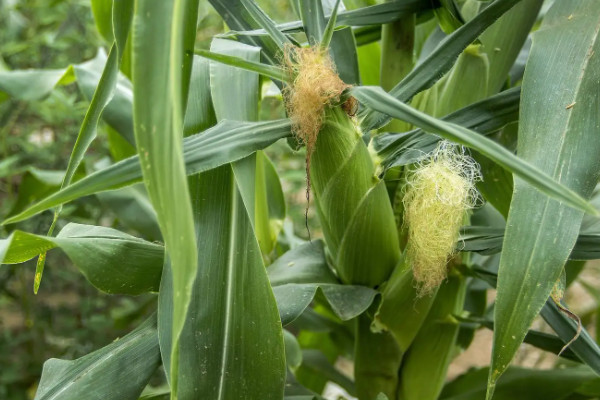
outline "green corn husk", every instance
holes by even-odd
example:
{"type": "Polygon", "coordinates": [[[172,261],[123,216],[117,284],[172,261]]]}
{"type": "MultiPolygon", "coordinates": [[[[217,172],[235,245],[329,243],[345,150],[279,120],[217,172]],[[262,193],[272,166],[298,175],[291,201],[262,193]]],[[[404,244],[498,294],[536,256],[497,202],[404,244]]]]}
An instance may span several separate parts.
{"type": "Polygon", "coordinates": [[[436,297],[435,293],[420,297],[418,296],[413,277],[412,270],[405,265],[398,267],[394,272],[385,286],[382,293],[382,300],[374,319],[372,329],[375,331],[389,331],[397,341],[402,352],[406,352],[419,332],[436,297]]]}
{"type": "Polygon", "coordinates": [[[444,384],[448,367],[455,353],[455,344],[459,329],[459,323],[451,316],[461,312],[465,297],[465,278],[456,274],[450,276],[446,282],[442,284],[438,291],[430,311],[422,327],[404,358],[400,374],[400,389],[397,400],[434,400],[438,398],[444,384]]]}
{"type": "Polygon", "coordinates": [[[370,330],[371,320],[367,315],[363,314],[356,319],[356,328],[355,351],[354,359],[355,363],[354,374],[356,390],[359,399],[364,400],[375,399],[379,393],[383,393],[391,400],[395,399],[398,385],[398,371],[402,361],[403,353],[392,335],[388,332],[375,333],[370,330]]]}
{"type": "Polygon", "coordinates": [[[376,169],[359,130],[345,112],[339,107],[326,109],[322,125],[310,163],[310,174],[315,203],[327,244],[338,273],[343,282],[350,284],[358,284],[374,287],[387,280],[400,258],[400,253],[393,212],[384,183],[375,176],[376,169]]]}

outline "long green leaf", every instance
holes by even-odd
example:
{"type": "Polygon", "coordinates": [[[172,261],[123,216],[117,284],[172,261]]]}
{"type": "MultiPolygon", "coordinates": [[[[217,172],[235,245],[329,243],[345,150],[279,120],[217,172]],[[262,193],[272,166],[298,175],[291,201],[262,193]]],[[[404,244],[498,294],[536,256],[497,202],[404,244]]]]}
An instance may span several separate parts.
{"type": "MultiPolygon", "coordinates": [[[[109,53],[107,61],[85,116],[72,151],[61,186],[62,189],[70,184],[88,149],[96,136],[97,128],[103,111],[113,97],[119,74],[119,70],[133,15],[134,0],[114,2],[112,13],[114,42],[109,53]]],[[[36,269],[34,283],[34,293],[37,293],[42,277],[46,256],[43,252],[39,257],[36,269]]],[[[59,206],[55,212],[53,221],[47,235],[52,235],[56,222],[63,207],[59,206]]]]}
{"type": "MultiPolygon", "coordinates": [[[[443,118],[444,121],[459,125],[485,135],[493,133],[507,124],[518,120],[519,110],[520,88],[516,87],[505,91],[481,101],[472,104],[450,114],[443,118]]],[[[377,152],[383,159],[382,163],[386,168],[413,163],[423,157],[423,155],[434,149],[437,144],[441,139],[433,135],[429,135],[420,128],[409,132],[401,133],[384,133],[373,138],[372,145],[377,152]]]]}
{"type": "Polygon", "coordinates": [[[136,1],[133,40],[134,53],[133,59],[134,99],[134,129],[138,153],[141,157],[142,172],[148,193],[155,210],[172,266],[173,280],[172,360],[170,372],[171,398],[178,399],[177,388],[179,345],[179,338],[184,326],[196,275],[197,255],[192,210],[185,171],[181,141],[183,133],[183,114],[185,107],[196,27],[198,2],[186,0],[176,0],[172,2],[154,1],[136,1]]]}
{"type": "Polygon", "coordinates": [[[35,400],[78,400],[82,399],[97,400],[113,399],[118,400],[136,400],[148,382],[151,376],[160,363],[160,356],[156,326],[156,316],[154,315],[131,333],[115,341],[104,347],[76,360],[71,361],[56,359],[49,359],[44,365],[40,382],[36,393],[35,400]]]}
{"type": "Polygon", "coordinates": [[[264,12],[257,4],[254,0],[241,0],[241,2],[254,20],[264,29],[265,29],[278,47],[281,52],[286,45],[291,45],[291,41],[281,32],[277,28],[274,23],[264,12]]]}
{"type": "MultiPolygon", "coordinates": [[[[181,398],[195,398],[199,393],[211,399],[250,398],[278,399],[282,397],[285,380],[285,363],[283,335],[274,297],[270,287],[250,217],[236,183],[236,177],[230,164],[189,178],[198,250],[197,271],[199,278],[194,286],[189,318],[181,334],[181,347],[187,349],[177,360],[169,356],[171,343],[169,329],[174,310],[170,294],[173,290],[171,265],[167,262],[159,296],[159,328],[163,359],[166,365],[179,362],[179,389],[181,398]]],[[[258,113],[258,75],[234,68],[224,68],[218,65],[205,65],[204,83],[198,90],[207,91],[206,100],[212,99],[217,118],[255,119],[258,113]],[[230,94],[233,90],[237,93],[234,99],[230,94]]],[[[255,60],[259,58],[259,49],[239,43],[216,40],[211,47],[212,51],[236,55],[255,60]]]]}
{"type": "MultiPolygon", "coordinates": [[[[183,144],[185,167],[188,175],[218,167],[224,164],[238,160],[268,146],[278,140],[291,135],[291,129],[289,120],[284,119],[272,121],[251,123],[232,121],[223,121],[214,127],[203,132],[184,139],[183,144]]],[[[103,191],[112,190],[139,182],[142,178],[139,156],[134,156],[96,172],[76,182],[35,204],[17,215],[7,218],[2,224],[14,223],[31,217],[41,212],[58,205],[85,196],[103,191]]]]}
{"type": "Polygon", "coordinates": [[[576,192],[557,182],[537,167],[516,156],[510,151],[493,141],[469,129],[431,117],[399,101],[378,87],[359,87],[351,89],[353,94],[368,107],[395,118],[407,121],[427,131],[438,134],[444,138],[466,146],[478,151],[502,167],[512,172],[522,179],[542,192],[563,202],[571,207],[597,215],[598,211],[576,192]]]}
{"type": "MultiPolygon", "coordinates": [[[[380,25],[396,21],[405,16],[421,11],[429,10],[436,5],[436,3],[419,0],[405,0],[403,1],[396,1],[364,7],[353,10],[343,11],[338,14],[335,27],[346,26],[367,26],[380,25]]],[[[308,34],[310,44],[318,43],[321,37],[314,34],[319,30],[324,31],[325,23],[329,20],[330,15],[324,17],[323,21],[317,31],[307,26],[311,26],[303,16],[302,21],[295,21],[283,23],[276,26],[278,30],[284,33],[294,33],[304,31],[308,34]],[[314,41],[309,38],[315,37],[314,41]]],[[[222,35],[225,36],[238,35],[241,36],[263,36],[269,34],[263,29],[256,29],[254,30],[232,30],[222,35]]],[[[298,2],[300,7],[306,7],[307,10],[315,10],[311,7],[310,2],[304,0],[298,2]]],[[[314,0],[317,2],[321,0],[314,0]]]]}
{"type": "MultiPolygon", "coordinates": [[[[447,37],[415,68],[399,83],[390,91],[391,95],[402,102],[409,102],[414,95],[430,87],[448,72],[461,52],[501,16],[521,0],[495,0],[477,16],[447,37]]],[[[371,110],[364,113],[362,124],[366,131],[378,128],[388,123],[391,117],[378,110],[371,110]]]]}
{"type": "Polygon", "coordinates": [[[199,49],[195,49],[195,53],[201,56],[224,64],[241,68],[252,72],[256,72],[260,74],[279,81],[288,82],[290,81],[290,77],[283,69],[283,68],[267,64],[262,64],[258,62],[246,60],[239,57],[216,53],[207,50],[199,49]]]}
{"type": "MultiPolygon", "coordinates": [[[[555,3],[545,18],[541,28],[533,36],[533,43],[523,82],[519,135],[517,151],[522,158],[584,198],[590,197],[599,177],[598,158],[600,143],[597,139],[597,127],[600,123],[600,96],[597,90],[597,83],[600,78],[600,3],[576,0],[555,3]]],[[[583,213],[533,190],[521,180],[516,180],[511,206],[508,218],[499,270],[497,303],[495,309],[495,325],[493,353],[489,384],[489,397],[493,392],[495,383],[512,359],[533,320],[548,298],[576,242],[583,213]]]]}
{"type": "MultiPolygon", "coordinates": [[[[457,247],[462,251],[471,251],[486,255],[496,254],[502,251],[503,241],[505,233],[504,229],[500,228],[477,226],[464,227],[461,233],[460,241],[457,247]]],[[[591,260],[600,259],[600,234],[596,234],[580,233],[574,246],[569,256],[570,260],[591,260]]]]}
{"type": "MultiPolygon", "coordinates": [[[[261,28],[260,24],[250,14],[241,1],[237,0],[209,0],[210,3],[221,16],[229,28],[235,30],[248,30],[261,28]]],[[[272,65],[279,65],[278,59],[280,48],[270,36],[258,37],[244,36],[239,39],[244,43],[263,48],[262,56],[265,62],[272,65]]]]}

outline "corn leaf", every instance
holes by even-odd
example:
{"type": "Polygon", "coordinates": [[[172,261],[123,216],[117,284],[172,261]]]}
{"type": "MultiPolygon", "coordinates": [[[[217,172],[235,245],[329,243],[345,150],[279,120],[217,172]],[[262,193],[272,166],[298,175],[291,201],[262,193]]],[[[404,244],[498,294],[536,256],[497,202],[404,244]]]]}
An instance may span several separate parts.
{"type": "MultiPolygon", "coordinates": [[[[166,263],[159,295],[159,334],[164,363],[172,368],[175,362],[179,363],[179,392],[182,399],[195,398],[200,393],[210,399],[254,398],[267,399],[282,399],[285,381],[285,353],[282,329],[275,301],[262,260],[260,249],[231,164],[227,164],[220,167],[189,178],[194,213],[195,235],[198,248],[197,273],[199,278],[194,285],[190,307],[190,316],[182,332],[180,345],[187,350],[181,353],[179,361],[171,356],[170,325],[174,315],[171,293],[174,289],[171,263],[166,263]]],[[[226,69],[220,66],[204,65],[204,83],[197,88],[208,92],[202,96],[207,101],[212,100],[217,118],[255,119],[258,112],[258,75],[234,68],[226,69]]],[[[248,59],[258,59],[258,48],[234,42],[215,41],[210,48],[216,52],[231,52],[248,59]]]]}
{"type": "Polygon", "coordinates": [[[430,132],[435,133],[446,139],[469,147],[479,152],[502,167],[510,171],[540,191],[563,202],[571,207],[597,215],[598,211],[583,198],[573,190],[557,182],[537,167],[525,161],[495,142],[469,129],[431,117],[399,101],[378,87],[358,87],[351,90],[353,94],[368,107],[395,118],[404,120],[430,132]]]}
{"type": "MultiPolygon", "coordinates": [[[[436,4],[433,2],[428,2],[420,0],[406,0],[404,1],[394,1],[360,8],[353,10],[343,11],[339,12],[335,25],[336,28],[342,26],[369,26],[376,25],[379,30],[379,25],[393,22],[405,16],[421,11],[431,10],[436,4]]],[[[313,25],[317,22],[312,15],[320,4],[320,0],[313,0],[309,1],[298,1],[299,8],[302,10],[302,20],[283,23],[276,26],[278,30],[284,33],[293,33],[305,31],[311,44],[319,43],[320,39],[317,32],[322,32],[331,15],[323,16],[323,21],[317,23],[320,25],[313,25]],[[315,40],[310,39],[313,36],[315,40]]],[[[224,36],[263,36],[269,34],[263,29],[255,29],[253,30],[232,30],[222,35],[224,36]]]]}
{"type": "Polygon", "coordinates": [[[261,27],[266,30],[275,43],[279,48],[280,51],[282,51],[286,45],[291,45],[291,41],[281,32],[277,28],[275,24],[257,4],[254,0],[241,0],[241,2],[246,9],[250,15],[261,27]]]}
{"type": "MultiPolygon", "coordinates": [[[[516,87],[467,106],[448,115],[442,119],[447,122],[453,123],[473,130],[481,134],[488,135],[497,131],[507,124],[518,120],[519,110],[520,88],[516,87]]],[[[391,167],[413,163],[435,148],[440,138],[426,133],[421,129],[416,129],[409,132],[399,133],[385,133],[375,136],[372,141],[373,147],[383,159],[382,163],[386,169],[391,167]]]]}
{"type": "MultiPolygon", "coordinates": [[[[463,228],[459,242],[458,249],[462,251],[467,251],[476,252],[484,255],[488,255],[500,253],[502,249],[505,230],[501,228],[488,227],[482,226],[469,226],[463,228]]],[[[572,250],[569,255],[569,259],[574,260],[591,260],[600,259],[600,234],[596,233],[580,233],[572,250]]]]}
{"type": "MultiPolygon", "coordinates": [[[[402,102],[409,102],[414,95],[430,87],[449,71],[462,51],[501,16],[521,0],[495,0],[477,16],[445,38],[430,54],[399,83],[390,91],[390,95],[402,102]]],[[[361,114],[363,127],[365,131],[379,128],[389,122],[392,117],[377,110],[369,110],[361,114]]]]}
{"type": "Polygon", "coordinates": [[[163,261],[164,247],[109,228],[71,223],[64,227],[56,237],[36,235],[21,231],[15,231],[6,239],[0,240],[0,264],[9,264],[22,263],[56,247],[62,249],[92,285],[105,292],[123,294],[136,295],[150,291],[158,291],[163,261]]]}
{"type": "Polygon", "coordinates": [[[375,290],[362,286],[340,284],[327,265],[323,241],[317,240],[312,242],[303,244],[289,251],[276,260],[268,269],[269,278],[274,291],[283,324],[287,325],[295,320],[303,313],[313,300],[319,288],[335,314],[342,320],[349,320],[363,313],[371,305],[377,294],[375,290]]]}
{"type": "MultiPolygon", "coordinates": [[[[291,135],[290,123],[288,119],[253,123],[233,121],[223,121],[214,127],[203,132],[184,139],[183,144],[185,167],[188,175],[218,167],[224,164],[238,160],[268,146],[278,140],[291,135]]],[[[9,224],[29,218],[41,212],[58,205],[85,196],[130,185],[141,181],[142,173],[138,156],[134,156],[91,174],[86,177],[42,200],[17,215],[8,218],[1,224],[9,224]]]]}
{"type": "MultiPolygon", "coordinates": [[[[587,383],[597,385],[598,379],[590,369],[585,367],[575,367],[547,370],[536,370],[517,367],[510,367],[507,371],[504,379],[498,383],[495,399],[500,400],[528,400],[533,399],[558,400],[568,398],[580,398],[577,393],[582,386],[587,383]]],[[[485,396],[486,378],[488,374],[488,367],[483,369],[471,370],[447,384],[439,399],[444,400],[479,400],[485,396]]]]}
{"type": "Polygon", "coordinates": [[[80,358],[71,361],[56,359],[51,359],[45,362],[40,382],[36,393],[35,400],[76,400],[80,399],[101,400],[107,399],[130,400],[136,400],[150,379],[160,362],[160,357],[156,327],[156,316],[154,315],[132,332],[102,348],[80,358]]]}
{"type": "MultiPolygon", "coordinates": [[[[600,123],[598,111],[600,100],[596,85],[600,77],[600,41],[597,36],[600,29],[600,4],[595,2],[573,1],[555,3],[545,18],[541,28],[533,36],[533,43],[523,82],[521,113],[517,151],[520,157],[584,198],[590,198],[599,176],[598,159],[600,143],[597,139],[597,127],[600,123]]],[[[493,393],[494,384],[509,364],[533,320],[543,306],[560,274],[576,242],[583,213],[533,190],[521,180],[516,181],[503,244],[504,251],[500,261],[495,321],[494,343],[491,369],[489,395],[493,393]]]]}
{"type": "MultiPolygon", "coordinates": [[[[600,348],[586,329],[583,326],[580,331],[576,322],[560,310],[552,299],[548,299],[541,311],[540,314],[544,319],[557,334],[565,344],[570,342],[575,336],[579,332],[578,338],[570,344],[569,348],[577,357],[591,368],[598,375],[600,375],[600,348]]],[[[492,287],[496,287],[497,283],[497,275],[496,273],[476,268],[474,271],[477,277],[489,283],[492,287]]]]}
{"type": "MultiPolygon", "coordinates": [[[[262,28],[257,20],[253,17],[239,0],[209,0],[210,3],[221,16],[229,28],[233,30],[250,30],[258,28],[262,28]]],[[[257,37],[247,36],[243,36],[239,38],[243,43],[262,48],[262,56],[265,63],[273,65],[279,65],[278,56],[281,48],[276,43],[270,36],[257,37]]]]}
{"type": "MultiPolygon", "coordinates": [[[[133,78],[139,83],[134,86],[134,129],[138,153],[141,157],[142,172],[149,197],[155,209],[173,270],[173,310],[171,359],[176,360],[179,354],[179,338],[184,326],[196,273],[197,255],[192,211],[185,171],[181,141],[183,133],[183,115],[187,98],[187,87],[190,77],[193,47],[196,29],[198,2],[183,0],[173,2],[153,1],[136,1],[133,37],[133,78]],[[153,82],[152,86],[141,84],[143,80],[153,82]]],[[[172,361],[170,372],[171,398],[177,399],[178,362],[172,361]]]]}
{"type": "Polygon", "coordinates": [[[243,59],[244,58],[229,55],[216,53],[211,51],[196,48],[195,53],[200,56],[228,65],[238,67],[248,71],[255,72],[275,80],[286,82],[290,82],[290,77],[284,72],[283,68],[267,64],[262,64],[257,61],[251,61],[243,59]]]}

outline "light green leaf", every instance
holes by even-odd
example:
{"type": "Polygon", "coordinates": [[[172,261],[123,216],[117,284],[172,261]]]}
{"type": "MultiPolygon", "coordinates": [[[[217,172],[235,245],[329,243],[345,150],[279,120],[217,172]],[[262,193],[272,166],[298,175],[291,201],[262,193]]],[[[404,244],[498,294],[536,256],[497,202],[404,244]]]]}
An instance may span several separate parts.
{"type": "Polygon", "coordinates": [[[378,87],[358,87],[351,90],[353,94],[368,107],[395,118],[404,120],[430,132],[435,133],[446,139],[466,146],[478,151],[502,167],[510,171],[540,191],[563,202],[571,207],[597,215],[598,211],[583,198],[573,190],[555,181],[547,174],[535,166],[516,156],[510,151],[493,141],[469,129],[431,117],[399,101],[378,87]]]}
{"type": "Polygon", "coordinates": [[[240,57],[216,53],[211,51],[200,49],[195,49],[195,53],[200,56],[228,65],[244,69],[248,71],[255,72],[275,80],[286,82],[290,82],[290,76],[280,67],[267,64],[262,64],[256,61],[252,61],[246,60],[240,57]]]}
{"type": "MultiPolygon", "coordinates": [[[[598,111],[600,99],[596,84],[600,78],[600,43],[598,32],[600,28],[600,3],[575,0],[555,3],[544,19],[542,26],[533,36],[533,43],[523,82],[523,86],[517,151],[520,157],[584,198],[590,197],[598,179],[598,158],[600,143],[597,139],[597,128],[600,123],[598,111]]],[[[489,393],[493,393],[494,384],[508,366],[524,337],[531,323],[546,301],[576,242],[583,213],[533,190],[521,180],[517,178],[508,218],[499,270],[497,303],[495,309],[495,329],[489,393]]]]}
{"type": "Polygon", "coordinates": [[[172,2],[158,1],[136,1],[133,36],[133,69],[134,91],[134,130],[138,153],[141,157],[142,172],[149,197],[157,213],[158,220],[172,267],[173,307],[170,382],[172,399],[178,399],[178,373],[179,339],[185,323],[197,270],[196,263],[198,259],[192,210],[185,170],[181,140],[183,133],[183,122],[192,63],[192,54],[196,31],[198,2],[187,0],[176,0],[172,2]],[[143,84],[145,80],[153,84],[143,84]]]}
{"type": "Polygon", "coordinates": [[[160,356],[156,326],[156,317],[152,316],[135,330],[122,338],[116,340],[104,347],[76,360],[71,361],[56,359],[51,359],[45,362],[40,382],[36,393],[35,400],[78,400],[82,399],[97,400],[113,399],[118,400],[136,400],[160,363],[160,356]]]}

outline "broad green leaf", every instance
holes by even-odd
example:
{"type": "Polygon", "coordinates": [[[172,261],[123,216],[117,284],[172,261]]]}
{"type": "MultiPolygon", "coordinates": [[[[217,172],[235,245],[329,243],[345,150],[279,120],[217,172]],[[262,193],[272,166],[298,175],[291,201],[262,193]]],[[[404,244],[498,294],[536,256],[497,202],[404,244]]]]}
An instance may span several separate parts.
{"type": "Polygon", "coordinates": [[[525,161],[497,143],[469,129],[431,117],[399,101],[378,87],[358,87],[352,89],[352,93],[369,108],[398,119],[402,119],[430,132],[435,133],[446,139],[469,147],[479,152],[502,167],[510,171],[540,191],[554,198],[564,202],[568,206],[597,215],[598,211],[576,192],[569,188],[555,181],[546,173],[532,164],[525,161]]]}
{"type": "Polygon", "coordinates": [[[0,263],[5,264],[21,263],[33,258],[46,251],[56,247],[62,249],[92,285],[105,292],[112,293],[135,295],[158,290],[162,268],[164,250],[163,246],[142,240],[110,228],[70,223],[65,226],[56,237],[42,236],[20,231],[15,231],[6,239],[0,240],[0,263]]]}
{"type": "MultiPolygon", "coordinates": [[[[488,135],[497,131],[507,124],[518,120],[519,110],[520,88],[516,87],[500,93],[465,107],[446,116],[442,120],[471,129],[481,134],[488,135]]],[[[436,136],[428,134],[421,129],[416,129],[410,132],[400,133],[383,133],[373,138],[372,145],[379,155],[383,158],[382,163],[386,169],[391,167],[413,163],[423,157],[423,154],[428,153],[433,150],[441,139],[436,136]]]]}
{"type": "MultiPolygon", "coordinates": [[[[280,399],[283,395],[286,368],[283,333],[275,302],[249,215],[237,184],[237,178],[231,165],[225,165],[189,178],[198,250],[197,270],[198,278],[193,289],[189,315],[181,336],[181,347],[188,350],[181,353],[179,361],[170,356],[170,320],[174,317],[170,293],[173,289],[171,265],[167,262],[159,296],[159,329],[164,365],[179,363],[179,390],[182,398],[195,398],[199,393],[211,399],[249,398],[280,399]]],[[[198,89],[206,91],[206,100],[212,96],[217,118],[253,119],[258,115],[258,75],[237,69],[217,70],[207,64],[205,68],[204,85],[198,89]],[[210,86],[223,90],[218,95],[210,86]]],[[[233,52],[258,57],[257,49],[243,44],[215,42],[211,48],[215,51],[233,52]]]]}
{"type": "Polygon", "coordinates": [[[97,29],[100,34],[107,43],[112,43],[114,40],[113,28],[112,23],[112,16],[113,0],[91,0],[91,7],[97,29]]]}
{"type": "Polygon", "coordinates": [[[104,347],[78,359],[71,361],[56,359],[51,359],[45,362],[40,382],[36,393],[35,400],[78,400],[82,399],[97,400],[113,399],[118,400],[136,400],[150,379],[160,362],[160,356],[156,326],[156,318],[154,314],[136,329],[122,338],[116,340],[104,347]]]}
{"type": "MultiPolygon", "coordinates": [[[[182,343],[189,344],[180,356],[180,372],[187,375],[180,377],[180,395],[184,398],[193,398],[197,392],[211,399],[235,399],[239,398],[282,399],[285,377],[285,362],[282,330],[276,306],[252,227],[242,199],[237,188],[231,166],[226,165],[214,170],[202,173],[191,188],[196,200],[195,207],[198,254],[198,278],[195,285],[190,310],[194,310],[194,317],[188,319],[181,336],[182,343]]],[[[168,366],[169,359],[165,357],[170,343],[167,328],[166,336],[161,336],[161,346],[163,350],[163,360],[168,366]]],[[[161,292],[170,286],[170,274],[163,274],[161,292]]],[[[164,319],[169,317],[167,298],[161,303],[164,319]]]]}
{"type": "Polygon", "coordinates": [[[487,86],[487,95],[491,95],[497,93],[506,82],[508,74],[516,59],[538,15],[543,0],[528,0],[522,1],[513,8],[507,12],[486,30],[481,34],[480,39],[482,46],[482,50],[487,56],[489,63],[489,78],[487,86]]]}
{"type": "MultiPolygon", "coordinates": [[[[203,132],[184,139],[183,146],[186,171],[188,175],[218,167],[224,164],[238,160],[268,146],[281,138],[289,137],[291,133],[290,122],[286,119],[272,121],[251,123],[232,121],[223,121],[214,127],[203,132]]],[[[104,191],[118,189],[141,181],[142,173],[138,155],[124,160],[104,169],[91,174],[48,197],[25,210],[21,213],[6,219],[2,224],[14,223],[28,218],[48,209],[81,197],[104,191]]]]}
{"type": "MultiPolygon", "coordinates": [[[[418,93],[430,87],[450,70],[460,53],[501,16],[521,0],[495,0],[477,16],[447,37],[397,85],[390,91],[390,95],[402,102],[408,102],[418,93]]],[[[366,112],[362,115],[363,119],[362,124],[365,131],[379,128],[389,122],[391,115],[386,115],[380,110],[373,109],[366,112]]]]}
{"type": "MultiPolygon", "coordinates": [[[[495,399],[502,400],[529,400],[533,399],[560,400],[568,398],[589,398],[576,396],[577,390],[587,383],[597,382],[599,378],[587,367],[576,367],[547,370],[535,370],[518,367],[509,367],[504,377],[497,385],[495,399]],[[568,396],[575,395],[575,397],[568,396]]],[[[447,384],[439,399],[446,400],[478,400],[484,398],[486,387],[486,378],[488,374],[488,367],[469,371],[447,384]]]]}
{"type": "MultiPolygon", "coordinates": [[[[520,157],[584,198],[590,197],[598,179],[598,158],[600,143],[596,138],[599,118],[600,97],[596,88],[600,75],[600,41],[597,36],[600,25],[600,3],[577,0],[555,3],[544,19],[542,26],[533,36],[533,43],[523,82],[517,153],[520,157]]],[[[545,196],[517,178],[508,219],[499,270],[498,289],[494,320],[496,325],[490,379],[489,396],[493,393],[494,384],[513,358],[531,323],[546,301],[575,244],[584,212],[545,196]]]]}
{"type": "Polygon", "coordinates": [[[314,299],[317,289],[321,290],[325,298],[336,315],[342,320],[349,320],[361,314],[372,304],[377,292],[371,288],[354,285],[341,285],[327,264],[323,242],[316,240],[299,246],[287,252],[279,258],[267,269],[277,302],[283,324],[286,325],[292,322],[302,314],[314,299]]]}
{"type": "Polygon", "coordinates": [[[182,146],[183,125],[196,31],[198,3],[190,0],[176,0],[172,2],[158,1],[136,1],[133,36],[133,69],[134,91],[134,130],[138,153],[141,157],[142,174],[149,197],[155,209],[171,265],[173,294],[172,337],[170,372],[171,398],[178,399],[179,338],[185,323],[197,270],[196,263],[198,259],[192,209],[185,170],[182,146]]]}

